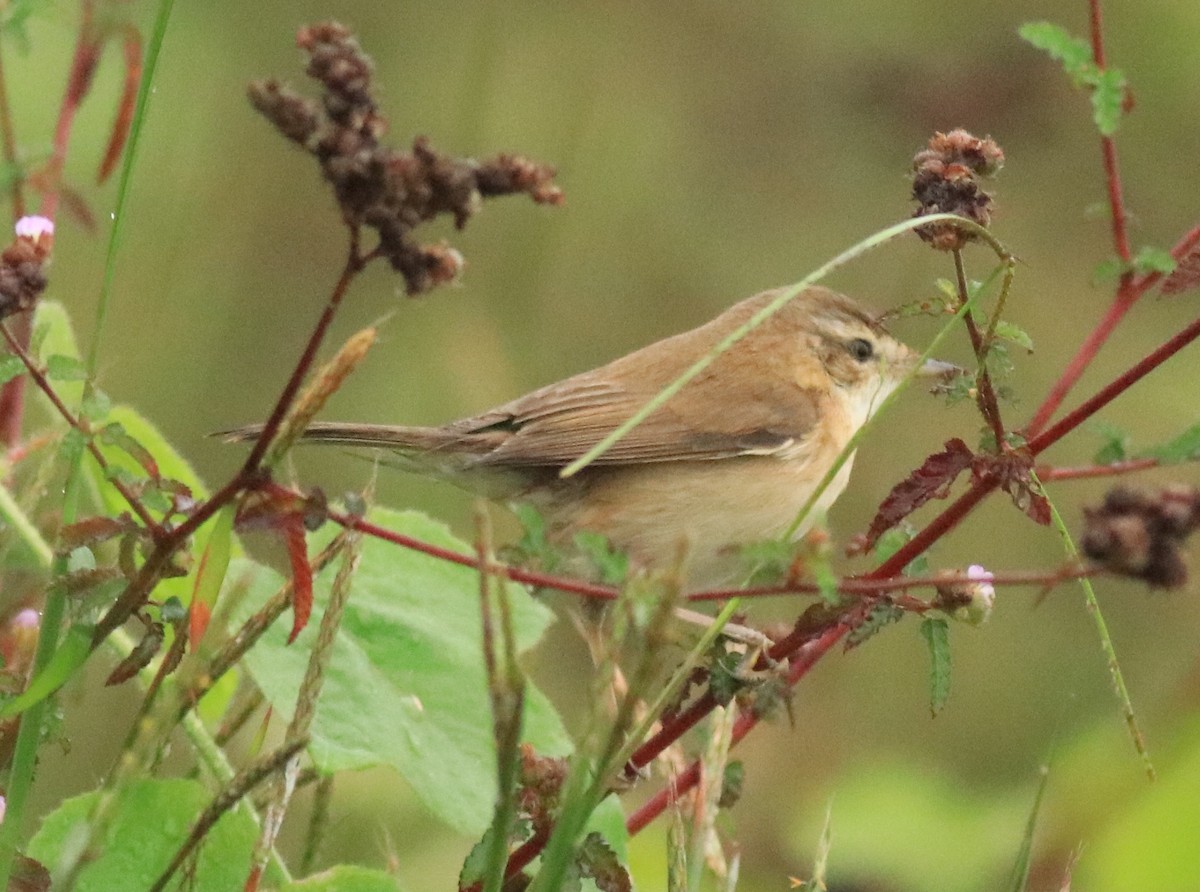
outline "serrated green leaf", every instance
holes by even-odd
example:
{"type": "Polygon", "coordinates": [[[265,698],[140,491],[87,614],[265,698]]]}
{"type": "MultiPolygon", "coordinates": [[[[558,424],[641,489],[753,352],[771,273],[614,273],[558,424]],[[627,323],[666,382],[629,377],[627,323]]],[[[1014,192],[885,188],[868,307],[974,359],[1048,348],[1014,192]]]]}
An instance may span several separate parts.
{"type": "MultiPolygon", "coordinates": [[[[395,767],[434,814],[464,833],[478,837],[491,822],[497,786],[494,735],[481,638],[478,572],[369,537],[363,543],[361,562],[326,674],[323,692],[311,730],[310,754],[321,772],[330,772],[386,764],[395,767]]],[[[277,712],[289,719],[336,568],[330,567],[316,577],[313,619],[292,647],[285,646],[289,629],[277,622],[248,654],[244,663],[277,712]]],[[[524,737],[546,755],[566,754],[571,741],[546,697],[530,685],[524,724],[524,737]]],[[[278,573],[244,559],[230,564],[229,584],[247,583],[246,593],[232,613],[237,623],[259,608],[284,581],[278,573]]],[[[377,509],[370,514],[374,523],[468,555],[472,551],[444,526],[416,512],[394,512],[377,509]]],[[[552,617],[548,610],[532,600],[524,588],[510,583],[513,624],[520,652],[537,642],[552,617]]],[[[334,532],[325,528],[309,539],[313,553],[328,543],[334,532]]]]}
{"type": "Polygon", "coordinates": [[[1155,272],[1165,274],[1173,272],[1177,264],[1172,255],[1168,251],[1144,245],[1137,253],[1133,259],[1132,266],[1135,271],[1141,273],[1148,273],[1155,272]]]}
{"type": "Polygon", "coordinates": [[[1092,271],[1092,283],[1099,284],[1115,281],[1127,270],[1128,265],[1119,258],[1112,257],[1098,263],[1092,271]]]}
{"type": "Polygon", "coordinates": [[[81,406],[81,414],[92,423],[97,423],[103,420],[109,413],[112,407],[111,399],[102,391],[93,387],[84,394],[81,406]]]}
{"type": "MultiPolygon", "coordinates": [[[[207,489],[189,463],[181,456],[152,424],[131,407],[119,404],[112,407],[106,420],[142,446],[153,458],[162,477],[179,481],[188,487],[198,502],[207,496],[207,489]]],[[[145,479],[145,472],[140,463],[116,442],[107,443],[100,435],[98,445],[111,469],[122,479],[131,483],[145,479]]],[[[107,512],[114,516],[129,509],[123,498],[108,482],[96,464],[90,461],[84,465],[94,489],[107,512]]],[[[194,573],[188,577],[163,579],[156,588],[156,597],[175,597],[184,603],[189,603],[194,585],[194,573]]],[[[213,527],[211,523],[203,525],[193,538],[191,549],[194,568],[207,543],[213,527]]],[[[236,535],[232,543],[232,556],[243,553],[236,535]]]]}
{"type": "Polygon", "coordinates": [[[1148,457],[1157,459],[1160,464],[1167,465],[1200,460],[1200,423],[1188,428],[1179,435],[1167,443],[1144,452],[1140,457],[1148,457]]]}
{"type": "MultiPolygon", "coordinates": [[[[212,793],[198,782],[184,779],[159,780],[143,779],[131,782],[117,802],[104,838],[97,840],[92,856],[84,864],[73,887],[79,891],[148,889],[167,866],[189,832],[197,816],[212,801],[212,793]]],[[[242,888],[258,832],[255,822],[246,810],[236,809],[225,814],[207,834],[188,870],[186,887],[197,892],[222,892],[242,888]]],[[[55,865],[74,844],[90,817],[99,793],[93,792],[65,800],[42,824],[29,844],[28,854],[45,865],[55,865]]],[[[277,870],[269,865],[264,880],[272,887],[282,882],[277,870]]]]}
{"type": "Polygon", "coordinates": [[[1032,353],[1034,349],[1032,339],[1024,330],[1012,322],[1001,320],[996,323],[995,330],[996,336],[1014,343],[1032,353]]]}
{"type": "Polygon", "coordinates": [[[930,657],[930,698],[931,714],[936,716],[944,706],[950,693],[951,671],[949,633],[949,624],[947,620],[927,616],[921,623],[920,631],[927,644],[930,657]]]}
{"type": "Polygon", "coordinates": [[[86,368],[80,360],[74,357],[62,354],[53,354],[46,359],[46,374],[49,379],[57,381],[84,381],[88,377],[86,368]]]}
{"type": "Polygon", "coordinates": [[[1093,109],[1093,118],[1100,132],[1105,136],[1112,136],[1118,129],[1122,115],[1127,81],[1122,71],[1118,69],[1106,69],[1099,72],[1092,82],[1091,102],[1093,109]]]}
{"type": "Polygon", "coordinates": [[[1126,430],[1107,422],[1095,421],[1089,426],[1104,438],[1104,443],[1093,457],[1093,463],[1098,464],[1110,464],[1125,460],[1129,453],[1130,436],[1126,430]]]}
{"type": "Polygon", "coordinates": [[[0,384],[3,384],[17,377],[25,372],[25,366],[23,361],[19,357],[9,354],[0,357],[0,384]]]}
{"type": "Polygon", "coordinates": [[[906,612],[894,605],[885,603],[880,603],[872,609],[864,621],[847,635],[847,648],[858,646],[871,638],[885,627],[901,620],[906,612]]]}
{"type": "MultiPolygon", "coordinates": [[[[56,355],[73,358],[78,361],[80,356],[78,345],[68,313],[61,303],[49,300],[42,300],[37,305],[34,316],[34,329],[29,352],[36,357],[44,357],[56,355]]],[[[78,405],[83,395],[84,385],[83,380],[61,381],[56,388],[58,395],[68,407],[72,408],[78,405]]],[[[60,415],[45,396],[39,391],[39,398],[49,414],[57,421],[60,415]]]]}
{"type": "Polygon", "coordinates": [[[614,547],[604,535],[588,530],[577,532],[573,540],[575,546],[588,557],[599,573],[602,582],[609,585],[618,586],[623,584],[628,574],[629,564],[627,555],[614,547]]]}
{"type": "Polygon", "coordinates": [[[1092,51],[1090,45],[1082,39],[1074,37],[1061,26],[1043,21],[1027,23],[1018,28],[1018,34],[1024,40],[1062,64],[1064,71],[1074,80],[1078,82],[1087,75],[1089,68],[1094,68],[1092,51]]]}

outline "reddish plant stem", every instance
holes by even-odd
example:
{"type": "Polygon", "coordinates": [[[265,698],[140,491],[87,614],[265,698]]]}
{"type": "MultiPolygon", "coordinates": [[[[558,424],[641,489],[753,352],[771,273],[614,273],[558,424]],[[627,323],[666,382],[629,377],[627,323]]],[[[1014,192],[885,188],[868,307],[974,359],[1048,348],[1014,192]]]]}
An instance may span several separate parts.
{"type": "MultiPolygon", "coordinates": [[[[330,510],[327,515],[329,519],[342,526],[446,561],[477,569],[479,564],[478,558],[427,543],[415,538],[377,525],[356,516],[330,510]]],[[[519,568],[496,563],[488,569],[513,581],[603,600],[615,600],[619,595],[618,590],[611,587],[519,568]]]]}
{"type": "MultiPolygon", "coordinates": [[[[12,352],[21,359],[30,377],[50,401],[56,410],[71,427],[86,437],[86,447],[107,477],[109,466],[103,454],[90,436],[91,432],[70,410],[63,402],[42,371],[15,335],[6,324],[0,322],[0,331],[12,352]]],[[[156,540],[162,535],[161,526],[144,506],[139,498],[117,479],[109,478],[111,483],[156,540]]]]}
{"type": "Polygon", "coordinates": [[[1200,335],[1200,318],[1198,318],[1107,385],[1054,425],[1029,441],[1028,447],[1036,455],[1042,452],[1129,388],[1143,377],[1190,343],[1200,335]]]}
{"type": "MultiPolygon", "coordinates": [[[[866,616],[865,612],[858,610],[843,620],[827,628],[805,646],[789,666],[787,685],[794,687],[816,664],[828,652],[866,616]]],[[[640,831],[663,812],[666,808],[696,785],[700,776],[700,763],[698,759],[692,763],[662,790],[629,816],[626,823],[627,832],[632,835],[640,831]]],[[[752,711],[739,715],[732,731],[731,745],[737,745],[763,718],[752,711]]]]}
{"type": "MultiPolygon", "coordinates": [[[[70,135],[77,111],[91,83],[100,51],[93,20],[93,5],[91,0],[82,3],[82,17],[65,92],[60,106],[53,139],[51,155],[45,166],[45,189],[39,213],[51,220],[55,219],[61,191],[61,179],[70,135]]],[[[25,379],[19,376],[4,384],[0,391],[0,442],[11,447],[20,441],[24,407],[25,379]]],[[[29,346],[32,329],[32,311],[25,311],[15,316],[12,323],[12,332],[18,343],[25,349],[29,346]]]]}
{"type": "MultiPolygon", "coordinates": [[[[1114,250],[1126,268],[1120,277],[1114,299],[1105,316],[1084,341],[1026,427],[1026,436],[1032,437],[1040,433],[1123,317],[1144,292],[1144,288],[1133,288],[1133,272],[1128,267],[1132,257],[1128,238],[1127,219],[1115,142],[1111,136],[1101,135],[1101,149],[1110,214],[1114,250]]],[[[1100,0],[1089,0],[1091,46],[1095,64],[1103,71],[1106,66],[1100,0]]]]}
{"type": "MultiPolygon", "coordinates": [[[[968,333],[979,368],[977,383],[978,389],[978,407],[985,420],[990,426],[996,442],[997,451],[1003,450],[1006,445],[1006,440],[998,403],[986,361],[987,346],[983,341],[971,311],[967,310],[963,316],[963,321],[968,333]]],[[[969,299],[969,290],[961,251],[956,249],[953,253],[960,306],[966,304],[969,299]]]]}
{"type": "Polygon", "coordinates": [[[140,571],[96,625],[92,640],[94,648],[123,623],[142,605],[173,555],[199,527],[245,490],[252,489],[262,481],[261,460],[284,418],[313,362],[335,313],[354,278],[376,254],[361,255],[359,251],[359,232],[351,226],[350,244],[346,264],[312,333],[306,346],[249,456],[237,474],[203,503],[181,524],[159,539],[140,571]]]}
{"type": "MultiPolygon", "coordinates": [[[[12,117],[7,88],[7,81],[3,65],[3,48],[0,46],[0,144],[6,164],[14,171],[18,171],[18,158],[16,149],[15,128],[12,117]]],[[[23,190],[24,175],[14,175],[10,187],[10,196],[14,221],[26,215],[23,190]]]]}
{"type": "Polygon", "coordinates": [[[252,449],[244,462],[242,475],[254,474],[271,443],[314,361],[326,333],[352,281],[374,255],[361,256],[359,249],[359,230],[351,225],[351,245],[345,266],[315,327],[311,334],[303,352],[252,449]]]}
{"type": "Polygon", "coordinates": [[[1155,458],[1137,458],[1105,464],[1074,467],[1060,467],[1044,466],[1036,469],[1037,478],[1043,482],[1098,478],[1119,475],[1157,467],[1160,462],[1155,458]]]}

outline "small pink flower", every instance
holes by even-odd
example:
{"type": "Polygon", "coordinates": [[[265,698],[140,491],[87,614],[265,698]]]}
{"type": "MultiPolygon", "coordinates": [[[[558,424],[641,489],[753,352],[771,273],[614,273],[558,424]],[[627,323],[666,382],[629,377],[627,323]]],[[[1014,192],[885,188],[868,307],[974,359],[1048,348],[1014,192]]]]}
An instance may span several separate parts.
{"type": "Polygon", "coordinates": [[[967,575],[969,579],[977,582],[976,589],[977,594],[989,601],[993,601],[995,596],[995,590],[991,582],[994,578],[994,574],[988,571],[982,565],[970,565],[967,570],[967,575]]]}
{"type": "Polygon", "coordinates": [[[44,216],[31,215],[20,218],[15,225],[15,233],[18,238],[24,238],[32,241],[36,244],[45,236],[53,236],[55,229],[54,221],[44,216]]]}

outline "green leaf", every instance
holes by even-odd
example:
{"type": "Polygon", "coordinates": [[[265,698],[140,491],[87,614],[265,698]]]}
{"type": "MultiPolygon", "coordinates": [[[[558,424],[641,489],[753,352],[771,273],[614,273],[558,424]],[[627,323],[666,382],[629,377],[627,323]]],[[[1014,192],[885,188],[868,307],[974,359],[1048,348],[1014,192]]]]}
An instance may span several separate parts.
{"type": "Polygon", "coordinates": [[[1142,457],[1150,457],[1158,459],[1160,464],[1167,465],[1200,460],[1200,423],[1190,427],[1172,440],[1167,443],[1142,453],[1142,457]]]}
{"type": "MultiPolygon", "coordinates": [[[[79,361],[79,345],[71,325],[71,318],[64,307],[55,300],[43,300],[38,302],[34,315],[34,335],[29,352],[41,358],[42,364],[49,364],[47,357],[65,357],[79,361]]],[[[74,381],[63,381],[57,389],[60,399],[69,407],[78,406],[83,397],[83,382],[81,378],[74,381]]],[[[59,418],[58,409],[54,408],[39,390],[42,404],[55,419],[59,418]]]]}
{"type": "Polygon", "coordinates": [[[1132,267],[1136,272],[1143,273],[1155,272],[1165,274],[1171,274],[1177,266],[1176,261],[1169,251],[1148,246],[1143,246],[1132,259],[1132,267]]]}
{"type": "Polygon", "coordinates": [[[29,684],[23,692],[0,706],[0,718],[10,718],[21,713],[50,696],[65,684],[85,662],[91,651],[92,626],[79,624],[71,627],[46,666],[29,684]]]}
{"type": "Polygon", "coordinates": [[[1093,119],[1103,136],[1112,136],[1118,129],[1123,113],[1127,81],[1122,71],[1118,69],[1106,69],[1098,72],[1094,79],[1091,100],[1093,111],[1093,119]]]}
{"type": "Polygon", "coordinates": [[[1064,70],[1077,84],[1087,77],[1089,70],[1094,70],[1094,61],[1090,45],[1082,39],[1074,37],[1061,26],[1043,21],[1023,24],[1018,30],[1018,35],[1024,40],[1062,64],[1064,70]]]}
{"type": "MultiPolygon", "coordinates": [[[[386,764],[397,768],[433,813],[463,833],[478,837],[490,823],[496,794],[495,745],[482,648],[477,571],[367,536],[313,724],[310,753],[320,771],[329,772],[386,764]]],[[[277,711],[290,718],[336,567],[329,567],[315,579],[314,619],[292,647],[286,647],[287,629],[277,622],[246,657],[246,666],[277,711]]],[[[568,737],[547,699],[530,686],[524,725],[525,737],[544,754],[562,755],[571,749],[568,737]]],[[[469,554],[471,550],[442,525],[418,513],[375,510],[371,520],[429,543],[469,554]]],[[[234,610],[234,621],[244,620],[283,584],[281,575],[248,561],[234,561],[228,576],[234,585],[248,578],[246,594],[234,610]]],[[[523,587],[509,584],[518,650],[531,648],[550,621],[550,611],[533,601],[523,587]]],[[[317,551],[334,535],[324,529],[310,538],[310,550],[317,551]]]]}
{"type": "MultiPolygon", "coordinates": [[[[98,840],[93,859],[86,860],[74,888],[78,892],[149,888],[167,866],[177,849],[187,836],[196,817],[211,802],[212,794],[199,782],[182,779],[163,780],[143,779],[134,781],[120,798],[104,839],[98,840]]],[[[196,892],[222,892],[243,887],[258,829],[247,811],[238,808],[224,815],[209,832],[187,872],[186,887],[196,892]]],[[[51,867],[76,846],[100,793],[93,792],[65,800],[43,823],[27,847],[29,856],[51,867]]],[[[265,886],[281,882],[276,870],[268,866],[265,886]]]]}
{"type": "Polygon", "coordinates": [[[589,559],[598,570],[601,581],[608,585],[619,586],[623,584],[628,574],[629,563],[627,555],[612,546],[608,539],[602,535],[589,530],[583,530],[575,534],[573,542],[589,559]]]}
{"type": "Polygon", "coordinates": [[[88,376],[86,368],[79,359],[64,354],[55,354],[48,357],[46,361],[46,374],[49,379],[59,381],[85,381],[88,376]]]}
{"type": "Polygon", "coordinates": [[[1119,257],[1111,257],[1097,264],[1092,273],[1092,281],[1096,284],[1102,284],[1115,281],[1127,270],[1128,266],[1119,257]]]}
{"type": "Polygon", "coordinates": [[[1111,464],[1127,459],[1129,454],[1130,436],[1127,431],[1111,423],[1100,421],[1095,421],[1089,426],[1103,437],[1104,443],[1093,456],[1093,463],[1098,464],[1111,464]]]}
{"type": "Polygon", "coordinates": [[[944,706],[950,693],[951,668],[950,659],[949,628],[948,620],[928,617],[921,622],[920,631],[927,644],[930,656],[930,698],[931,712],[935,717],[944,706]]]}
{"type": "Polygon", "coordinates": [[[1012,322],[1001,320],[996,323],[995,330],[995,335],[1021,347],[1032,353],[1034,349],[1032,339],[1024,330],[1012,322]]]}
{"type": "Polygon", "coordinates": [[[25,366],[23,361],[18,357],[11,354],[0,356],[0,384],[3,384],[17,377],[25,372],[25,366]]]}
{"type": "Polygon", "coordinates": [[[320,873],[312,875],[301,880],[285,884],[279,892],[399,892],[403,888],[397,878],[385,872],[347,864],[341,864],[320,873]]]}
{"type": "Polygon", "coordinates": [[[81,406],[81,414],[94,424],[101,421],[110,413],[112,406],[111,400],[102,390],[91,388],[85,392],[81,406]]]}
{"type": "MultiPolygon", "coordinates": [[[[106,419],[110,424],[119,425],[127,436],[139,443],[153,458],[162,477],[179,481],[189,488],[197,502],[206,497],[207,489],[189,463],[180,455],[154,426],[131,407],[119,404],[113,406],[106,419]]],[[[126,475],[127,479],[145,480],[145,472],[139,461],[117,443],[107,443],[99,436],[96,443],[109,465],[118,475],[126,475]]],[[[95,463],[89,460],[84,466],[92,484],[106,512],[114,516],[129,509],[123,498],[108,481],[95,463]]],[[[156,587],[156,598],[176,597],[183,603],[190,603],[194,582],[194,574],[188,577],[163,579],[156,587]]],[[[194,568],[207,545],[214,526],[211,522],[201,527],[193,538],[191,549],[194,568]]],[[[235,536],[231,545],[233,557],[243,553],[235,536]]]]}
{"type": "Polygon", "coordinates": [[[905,615],[905,611],[897,606],[885,603],[880,603],[872,609],[864,621],[857,627],[851,631],[847,637],[847,648],[855,647],[863,643],[875,635],[885,627],[900,621],[905,615]]]}

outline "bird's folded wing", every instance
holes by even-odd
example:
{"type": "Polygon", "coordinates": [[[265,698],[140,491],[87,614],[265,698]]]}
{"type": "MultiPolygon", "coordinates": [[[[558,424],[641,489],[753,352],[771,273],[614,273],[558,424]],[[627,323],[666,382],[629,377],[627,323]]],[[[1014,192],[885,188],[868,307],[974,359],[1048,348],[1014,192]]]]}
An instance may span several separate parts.
{"type": "MultiPolygon", "coordinates": [[[[690,460],[711,460],[747,455],[770,455],[802,450],[811,436],[819,411],[816,393],[803,387],[781,387],[777,381],[769,387],[744,376],[737,380],[713,376],[698,377],[599,457],[595,464],[608,465],[690,460]]],[[[656,395],[654,390],[614,384],[587,373],[540,390],[485,414],[453,423],[442,430],[462,437],[461,443],[491,441],[495,447],[478,455],[477,464],[499,466],[562,466],[577,458],[645,406],[656,395]]]]}

